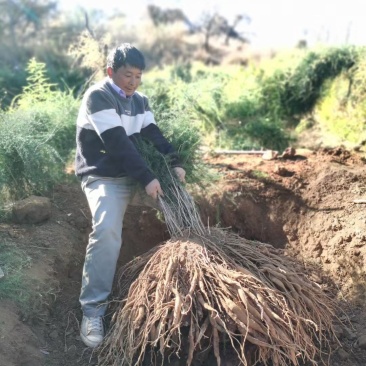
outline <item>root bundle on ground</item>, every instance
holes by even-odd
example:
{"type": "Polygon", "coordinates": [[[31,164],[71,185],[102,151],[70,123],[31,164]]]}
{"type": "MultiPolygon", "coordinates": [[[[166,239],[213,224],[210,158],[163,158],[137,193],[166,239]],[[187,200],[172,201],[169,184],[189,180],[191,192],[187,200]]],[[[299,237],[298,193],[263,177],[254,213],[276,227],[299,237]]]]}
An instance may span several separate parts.
{"type": "Polygon", "coordinates": [[[99,350],[100,366],[167,365],[170,359],[178,357],[188,365],[202,365],[208,353],[213,354],[216,362],[220,366],[223,355],[228,347],[236,353],[239,362],[245,365],[253,365],[258,361],[265,365],[282,366],[299,365],[304,361],[316,365],[327,362],[322,358],[329,349],[329,340],[335,337],[332,324],[335,317],[336,304],[321,288],[307,277],[297,263],[270,245],[242,238],[228,230],[204,227],[191,197],[168,169],[164,161],[158,166],[167,170],[158,177],[163,186],[164,198],[160,198],[160,206],[172,238],[165,243],[136,258],[122,268],[117,295],[119,302],[111,322],[110,330],[99,350]]]}
{"type": "Polygon", "coordinates": [[[174,238],[127,264],[123,269],[120,281],[121,304],[112,321],[112,326],[101,351],[101,365],[141,365],[146,357],[152,357],[150,364],[155,364],[156,359],[167,359],[174,354],[186,359],[186,364],[190,365],[196,355],[208,348],[213,350],[218,366],[221,362],[220,344],[226,343],[230,345],[244,365],[251,365],[246,350],[255,345],[255,358],[265,364],[271,361],[273,365],[299,365],[302,359],[317,365],[316,357],[321,356],[321,347],[328,347],[327,340],[332,333],[332,323],[334,315],[333,301],[318,286],[294,270],[295,262],[281,255],[272,246],[244,239],[226,230],[216,228],[208,230],[204,236],[186,232],[181,238],[174,238]]]}

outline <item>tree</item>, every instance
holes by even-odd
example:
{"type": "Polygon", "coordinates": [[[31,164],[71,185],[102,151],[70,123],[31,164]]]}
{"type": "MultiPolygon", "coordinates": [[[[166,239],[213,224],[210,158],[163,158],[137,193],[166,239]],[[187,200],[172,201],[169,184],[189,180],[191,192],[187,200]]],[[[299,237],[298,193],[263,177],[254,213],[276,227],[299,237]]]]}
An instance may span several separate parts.
{"type": "Polygon", "coordinates": [[[190,21],[181,9],[163,9],[155,5],[148,5],[148,13],[153,22],[156,27],[162,24],[166,24],[181,21],[188,27],[190,32],[195,32],[195,27],[190,21]]]}
{"type": "Polygon", "coordinates": [[[45,27],[45,20],[47,20],[56,13],[56,2],[41,0],[36,1],[34,0],[2,0],[0,3],[0,17],[1,37],[0,44],[7,44],[13,48],[18,49],[20,45],[24,46],[26,42],[38,35],[45,27]]]}
{"type": "Polygon", "coordinates": [[[246,19],[249,23],[250,19],[247,15],[238,15],[235,19],[232,25],[230,25],[227,19],[221,15],[217,13],[212,14],[206,13],[203,16],[202,24],[200,28],[203,33],[205,38],[204,45],[204,49],[209,52],[210,50],[210,39],[216,36],[218,37],[224,35],[225,37],[225,44],[229,46],[229,38],[236,39],[243,43],[249,43],[249,40],[241,35],[235,28],[237,27],[241,20],[246,19]]]}
{"type": "Polygon", "coordinates": [[[83,82],[87,76],[79,69],[71,67],[72,60],[68,54],[69,45],[85,27],[85,21],[81,12],[77,19],[73,16],[66,17],[58,11],[56,1],[38,0],[0,0],[0,89],[4,91],[0,98],[0,105],[2,109],[10,105],[12,99],[20,93],[26,82],[26,65],[33,56],[40,62],[47,64],[48,71],[52,82],[57,82],[62,89],[68,86],[73,87],[83,82]]]}

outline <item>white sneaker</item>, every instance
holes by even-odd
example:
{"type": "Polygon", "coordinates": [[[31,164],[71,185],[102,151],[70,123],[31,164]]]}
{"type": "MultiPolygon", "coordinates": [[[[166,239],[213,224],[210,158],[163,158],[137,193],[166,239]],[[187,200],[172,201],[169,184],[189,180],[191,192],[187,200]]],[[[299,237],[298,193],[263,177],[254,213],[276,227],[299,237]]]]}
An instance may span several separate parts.
{"type": "Polygon", "coordinates": [[[85,345],[89,347],[94,348],[98,346],[103,340],[104,336],[104,330],[102,318],[101,316],[97,317],[91,317],[83,316],[80,332],[80,336],[85,345]]]}

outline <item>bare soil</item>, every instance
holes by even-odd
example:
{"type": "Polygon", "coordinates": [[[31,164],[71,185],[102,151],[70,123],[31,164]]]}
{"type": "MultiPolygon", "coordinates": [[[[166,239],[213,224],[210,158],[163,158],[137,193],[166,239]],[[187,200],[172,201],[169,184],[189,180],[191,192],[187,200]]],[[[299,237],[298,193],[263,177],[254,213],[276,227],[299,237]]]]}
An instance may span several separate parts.
{"type": "MultiPolygon", "coordinates": [[[[206,155],[205,160],[219,176],[218,180],[204,190],[194,190],[194,195],[204,222],[208,225],[229,228],[244,237],[283,248],[286,254],[317,270],[313,274],[315,282],[331,284],[335,295],[342,303],[344,313],[351,321],[348,327],[339,327],[338,334],[341,344],[335,347],[328,364],[332,366],[366,366],[366,349],[363,340],[366,335],[365,279],[366,265],[366,201],[366,197],[365,152],[349,152],[341,147],[316,151],[298,150],[293,157],[265,160],[259,155],[206,155]]],[[[57,366],[96,365],[96,358],[92,351],[84,346],[79,337],[79,323],[81,315],[78,300],[80,288],[82,266],[90,227],[90,213],[78,182],[57,187],[52,197],[53,209],[52,219],[42,224],[30,225],[0,224],[0,239],[23,248],[33,257],[33,266],[27,270],[27,275],[34,283],[35,300],[28,312],[21,311],[10,301],[0,301],[0,366],[57,366]]],[[[169,238],[165,224],[152,208],[131,206],[126,215],[124,225],[124,241],[120,259],[120,265],[169,238]]],[[[228,357],[222,363],[228,366],[236,364],[228,357]]]]}

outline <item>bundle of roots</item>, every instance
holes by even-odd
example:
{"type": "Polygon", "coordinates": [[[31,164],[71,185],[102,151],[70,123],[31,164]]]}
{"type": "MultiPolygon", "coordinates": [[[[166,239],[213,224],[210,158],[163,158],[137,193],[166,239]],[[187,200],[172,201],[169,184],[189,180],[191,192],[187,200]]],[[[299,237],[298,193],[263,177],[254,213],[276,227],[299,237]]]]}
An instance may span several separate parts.
{"type": "Polygon", "coordinates": [[[160,364],[174,355],[185,359],[186,365],[191,365],[198,355],[205,350],[213,350],[217,365],[221,364],[223,344],[229,345],[235,352],[243,365],[252,365],[254,360],[249,360],[247,349],[254,350],[255,361],[276,366],[299,365],[305,360],[315,365],[327,362],[322,360],[325,350],[329,350],[329,340],[335,337],[332,324],[335,316],[335,304],[318,285],[309,280],[295,262],[270,245],[244,239],[227,230],[212,228],[200,233],[189,230],[135,259],[123,268],[119,282],[119,294],[121,301],[113,317],[110,330],[100,350],[100,365],[117,366],[125,365],[160,364]]]}
{"type": "Polygon", "coordinates": [[[122,268],[118,285],[117,301],[109,332],[99,350],[99,366],[162,365],[173,357],[179,357],[188,366],[196,362],[202,354],[212,353],[219,366],[226,348],[230,347],[243,365],[251,365],[258,362],[275,366],[299,365],[303,361],[318,365],[329,348],[329,340],[336,339],[333,329],[336,307],[335,302],[316,284],[307,277],[297,263],[268,244],[247,240],[227,230],[216,228],[208,228],[203,225],[193,200],[169,169],[169,165],[164,161],[155,165],[164,170],[158,178],[162,185],[164,194],[159,203],[172,239],[131,261],[122,268]],[[249,359],[249,349],[254,352],[255,360],[249,359]]]}

